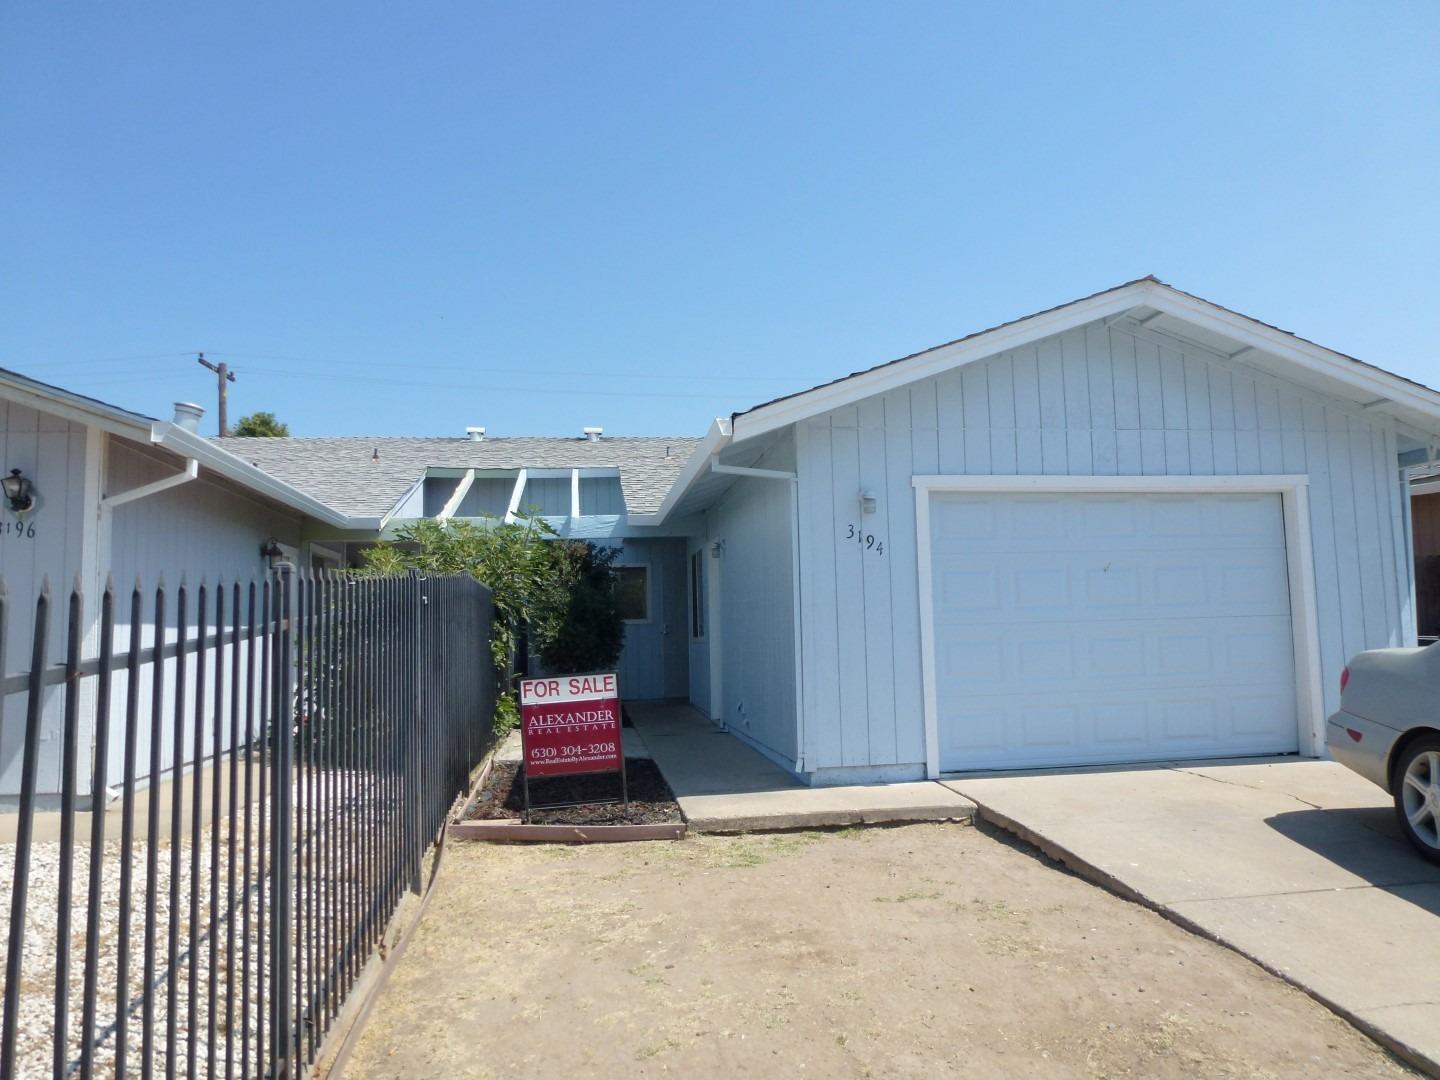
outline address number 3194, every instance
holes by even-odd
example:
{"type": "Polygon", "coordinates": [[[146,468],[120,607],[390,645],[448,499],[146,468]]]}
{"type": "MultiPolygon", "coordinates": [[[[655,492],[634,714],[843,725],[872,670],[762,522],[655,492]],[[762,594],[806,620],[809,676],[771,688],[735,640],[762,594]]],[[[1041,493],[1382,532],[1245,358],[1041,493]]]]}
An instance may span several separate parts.
{"type": "Polygon", "coordinates": [[[854,523],[848,523],[844,539],[855,542],[866,550],[878,555],[884,555],[884,541],[873,534],[865,532],[857,528],[854,523]]]}

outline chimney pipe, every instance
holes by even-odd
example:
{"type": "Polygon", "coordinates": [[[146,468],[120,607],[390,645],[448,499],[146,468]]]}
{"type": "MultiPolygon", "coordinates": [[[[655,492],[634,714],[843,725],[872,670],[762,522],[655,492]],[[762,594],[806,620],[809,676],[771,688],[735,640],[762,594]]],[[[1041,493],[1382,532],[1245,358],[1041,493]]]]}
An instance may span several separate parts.
{"type": "Polygon", "coordinates": [[[592,442],[599,442],[603,432],[603,427],[584,427],[582,431],[585,439],[592,442]]]}
{"type": "Polygon", "coordinates": [[[200,420],[204,414],[204,408],[197,404],[186,402],[175,402],[173,422],[175,426],[192,433],[197,433],[200,420]]]}
{"type": "Polygon", "coordinates": [[[486,428],[482,426],[468,426],[465,430],[471,442],[483,442],[485,437],[486,428]]]}

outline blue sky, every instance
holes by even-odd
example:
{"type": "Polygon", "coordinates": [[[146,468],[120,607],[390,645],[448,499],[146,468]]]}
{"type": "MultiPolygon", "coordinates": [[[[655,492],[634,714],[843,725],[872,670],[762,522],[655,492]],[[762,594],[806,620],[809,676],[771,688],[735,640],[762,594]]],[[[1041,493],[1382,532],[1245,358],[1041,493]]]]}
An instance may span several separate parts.
{"type": "Polygon", "coordinates": [[[616,434],[701,434],[710,418],[1146,274],[1435,386],[1440,379],[1440,6],[1433,3],[779,3],[99,4],[13,0],[0,9],[0,364],[160,416],[180,397],[214,407],[214,379],[193,361],[197,349],[236,368],[231,414],[270,408],[300,434],[453,434],[482,423],[494,434],[568,434],[595,423],[616,434]]]}

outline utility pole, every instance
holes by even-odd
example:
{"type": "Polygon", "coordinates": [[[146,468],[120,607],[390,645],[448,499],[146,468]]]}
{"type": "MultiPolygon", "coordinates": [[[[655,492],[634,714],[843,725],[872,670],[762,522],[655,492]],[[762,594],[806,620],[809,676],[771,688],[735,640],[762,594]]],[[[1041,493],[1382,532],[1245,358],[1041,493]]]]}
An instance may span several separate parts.
{"type": "Polygon", "coordinates": [[[206,360],[201,351],[198,355],[198,361],[200,365],[216,373],[218,380],[218,431],[221,438],[228,436],[227,412],[228,396],[227,382],[236,382],[236,375],[229,370],[226,361],[215,364],[206,360]]]}

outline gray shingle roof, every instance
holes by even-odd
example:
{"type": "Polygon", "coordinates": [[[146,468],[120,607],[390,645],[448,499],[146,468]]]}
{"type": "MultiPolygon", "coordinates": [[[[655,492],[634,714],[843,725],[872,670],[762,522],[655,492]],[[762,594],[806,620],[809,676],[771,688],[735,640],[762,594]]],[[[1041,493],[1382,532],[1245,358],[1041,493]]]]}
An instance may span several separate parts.
{"type": "Polygon", "coordinates": [[[225,449],[338,510],[353,516],[383,516],[429,468],[542,469],[617,468],[628,512],[645,513],[656,511],[699,439],[674,437],[606,437],[594,442],[577,438],[543,437],[489,438],[477,443],[466,438],[351,437],[247,438],[229,437],[219,441],[225,449]]]}

